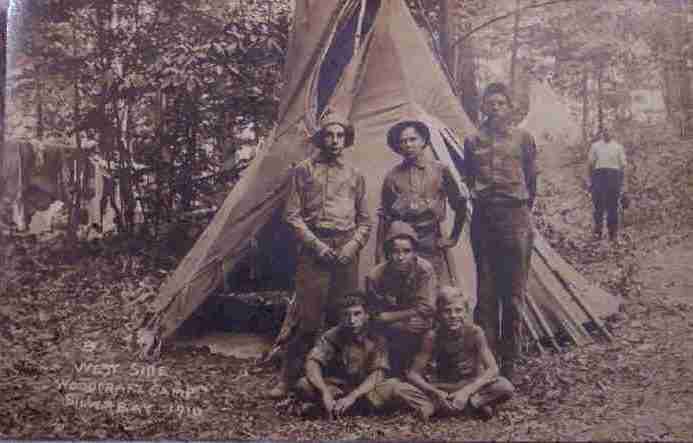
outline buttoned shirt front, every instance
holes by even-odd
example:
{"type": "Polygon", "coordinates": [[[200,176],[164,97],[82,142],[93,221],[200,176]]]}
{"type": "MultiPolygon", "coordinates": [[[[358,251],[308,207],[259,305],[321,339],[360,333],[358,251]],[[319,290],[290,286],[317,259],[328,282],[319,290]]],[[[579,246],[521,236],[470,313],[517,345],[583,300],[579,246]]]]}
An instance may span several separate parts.
{"type": "Polygon", "coordinates": [[[482,125],[479,135],[465,140],[464,148],[465,156],[465,179],[474,199],[487,201],[500,200],[530,201],[534,199],[536,188],[537,167],[536,162],[536,145],[533,137],[525,131],[520,129],[511,129],[504,133],[493,132],[486,126],[482,125]]]}
{"type": "Polygon", "coordinates": [[[366,290],[373,305],[373,309],[379,312],[383,312],[416,309],[419,316],[432,324],[432,319],[435,312],[437,279],[433,265],[418,256],[410,271],[405,273],[400,272],[392,268],[388,261],[373,268],[366,278],[366,290]]]}
{"type": "Polygon", "coordinates": [[[319,156],[301,162],[295,167],[285,211],[284,218],[302,242],[310,244],[316,241],[315,230],[342,232],[354,231],[353,239],[363,246],[367,242],[372,224],[367,208],[365,180],[362,174],[353,167],[345,164],[340,160],[328,161],[319,156]]]}
{"type": "Polygon", "coordinates": [[[319,363],[328,376],[340,378],[350,384],[357,385],[361,383],[373,372],[377,370],[387,371],[390,369],[388,352],[384,338],[371,333],[366,333],[358,338],[351,335],[339,325],[329,330],[321,337],[308,355],[307,359],[315,361],[319,363]]]}
{"type": "Polygon", "coordinates": [[[452,209],[457,210],[459,206],[466,204],[459,188],[448,166],[436,161],[428,161],[420,159],[416,161],[405,161],[393,168],[387,175],[383,183],[381,199],[384,215],[390,219],[401,220],[414,225],[428,225],[443,221],[446,213],[446,200],[450,202],[452,209]]]}
{"type": "Polygon", "coordinates": [[[602,140],[599,140],[592,144],[588,156],[588,160],[592,170],[601,169],[614,169],[623,171],[626,165],[626,158],[624,148],[621,144],[613,140],[606,142],[602,140]]]}

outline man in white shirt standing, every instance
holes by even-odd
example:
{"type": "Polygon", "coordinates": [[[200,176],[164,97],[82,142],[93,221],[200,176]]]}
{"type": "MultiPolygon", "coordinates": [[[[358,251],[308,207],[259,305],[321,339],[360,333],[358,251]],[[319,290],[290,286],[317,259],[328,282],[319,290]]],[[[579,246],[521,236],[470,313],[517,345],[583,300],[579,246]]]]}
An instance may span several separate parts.
{"type": "Polygon", "coordinates": [[[588,156],[588,175],[591,181],[591,192],[594,208],[594,235],[596,239],[601,239],[602,235],[604,212],[607,212],[607,225],[610,241],[616,241],[618,237],[618,204],[624,181],[624,173],[626,165],[626,158],[624,148],[621,144],[612,139],[608,129],[604,128],[600,131],[601,137],[591,147],[588,156]]]}

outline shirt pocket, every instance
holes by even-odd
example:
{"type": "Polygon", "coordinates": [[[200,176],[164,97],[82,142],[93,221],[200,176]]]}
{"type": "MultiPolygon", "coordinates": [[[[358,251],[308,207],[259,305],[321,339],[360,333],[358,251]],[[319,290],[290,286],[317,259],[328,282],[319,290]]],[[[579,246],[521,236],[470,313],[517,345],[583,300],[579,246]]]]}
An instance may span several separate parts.
{"type": "Polygon", "coordinates": [[[343,176],[335,179],[339,180],[335,187],[335,194],[344,199],[348,199],[354,201],[356,197],[358,189],[358,181],[356,176],[348,175],[350,176],[343,176]]]}

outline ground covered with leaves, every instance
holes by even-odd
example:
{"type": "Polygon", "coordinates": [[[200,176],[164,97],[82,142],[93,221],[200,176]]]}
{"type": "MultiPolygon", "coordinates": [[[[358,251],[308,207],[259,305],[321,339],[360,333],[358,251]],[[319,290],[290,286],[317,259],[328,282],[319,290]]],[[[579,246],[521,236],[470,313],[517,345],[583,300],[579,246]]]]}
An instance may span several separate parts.
{"type": "Polygon", "coordinates": [[[3,239],[0,318],[0,399],[0,438],[112,439],[424,439],[475,440],[504,439],[535,440],[693,440],[690,412],[693,408],[693,301],[687,296],[693,283],[692,229],[688,225],[690,205],[682,202],[685,176],[667,173],[687,167],[686,143],[646,133],[639,141],[650,140],[649,151],[632,155],[637,168],[630,191],[637,195],[632,208],[626,211],[624,240],[617,246],[590,240],[590,201],[579,180],[580,154],[569,150],[546,157],[537,224],[555,248],[589,278],[623,299],[623,311],[610,324],[614,340],[529,358],[519,371],[517,393],[489,422],[465,417],[438,419],[423,424],[408,412],[375,417],[349,417],[336,421],[309,420],[293,416],[289,403],[268,401],[259,394],[275,382],[276,372],[256,367],[252,362],[193,349],[171,349],[154,363],[138,360],[133,338],[142,321],[144,308],[171,267],[141,253],[116,253],[107,245],[89,245],[67,256],[59,241],[37,242],[27,236],[3,239]],[[651,155],[660,146],[667,156],[651,155]]]}

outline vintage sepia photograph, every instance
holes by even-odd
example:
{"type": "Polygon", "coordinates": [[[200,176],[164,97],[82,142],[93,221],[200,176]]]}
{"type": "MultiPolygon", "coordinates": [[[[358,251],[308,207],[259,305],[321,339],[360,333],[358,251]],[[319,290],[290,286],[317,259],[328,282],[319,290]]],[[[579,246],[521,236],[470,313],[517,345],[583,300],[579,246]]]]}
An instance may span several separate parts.
{"type": "Polygon", "coordinates": [[[693,0],[0,0],[2,24],[0,199],[0,439],[42,440],[461,441],[693,441],[693,298],[693,125],[693,0]]]}

